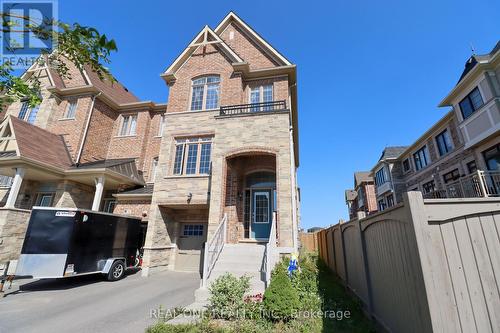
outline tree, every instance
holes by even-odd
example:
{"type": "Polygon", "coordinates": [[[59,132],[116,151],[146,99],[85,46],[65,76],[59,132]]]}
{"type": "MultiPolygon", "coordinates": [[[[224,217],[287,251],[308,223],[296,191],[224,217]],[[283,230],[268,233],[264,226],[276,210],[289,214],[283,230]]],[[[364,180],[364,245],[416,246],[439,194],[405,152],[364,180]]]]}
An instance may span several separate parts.
{"type": "MultiPolygon", "coordinates": [[[[100,33],[95,28],[83,26],[77,23],[69,24],[54,20],[48,20],[41,22],[35,22],[30,18],[9,13],[0,12],[2,19],[2,32],[31,32],[41,40],[52,40],[57,42],[53,50],[43,49],[37,61],[41,65],[48,65],[64,78],[71,78],[69,70],[63,57],[74,64],[78,69],[83,70],[84,66],[88,66],[102,79],[114,80],[110,73],[108,68],[103,65],[111,63],[109,57],[112,52],[117,50],[115,41],[100,33]],[[18,25],[14,19],[20,19],[23,23],[18,25]]],[[[41,101],[39,92],[40,83],[35,76],[28,82],[13,74],[12,64],[7,61],[0,65],[0,108],[14,101],[23,99],[27,101],[30,107],[38,105],[41,101]]]]}

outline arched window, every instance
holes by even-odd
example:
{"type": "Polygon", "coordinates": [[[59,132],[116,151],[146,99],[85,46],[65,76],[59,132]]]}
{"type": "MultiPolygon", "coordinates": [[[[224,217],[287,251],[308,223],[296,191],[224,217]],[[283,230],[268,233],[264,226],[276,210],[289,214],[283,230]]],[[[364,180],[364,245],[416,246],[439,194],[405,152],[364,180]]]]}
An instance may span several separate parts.
{"type": "Polygon", "coordinates": [[[220,77],[217,75],[206,76],[197,78],[192,80],[191,99],[191,110],[206,110],[215,109],[219,107],[219,93],[220,77]]]}

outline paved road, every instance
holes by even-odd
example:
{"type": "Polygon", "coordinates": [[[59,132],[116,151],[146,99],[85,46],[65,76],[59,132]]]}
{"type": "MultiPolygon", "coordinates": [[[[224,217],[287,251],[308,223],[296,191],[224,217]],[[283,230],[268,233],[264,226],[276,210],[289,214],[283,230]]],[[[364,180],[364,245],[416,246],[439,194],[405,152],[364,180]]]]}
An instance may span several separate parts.
{"type": "Polygon", "coordinates": [[[0,300],[0,332],[21,332],[25,333],[34,332],[40,333],[47,332],[69,332],[73,333],[88,332],[96,333],[101,332],[143,332],[148,325],[153,324],[157,321],[151,318],[151,309],[157,309],[161,304],[164,309],[188,305],[194,301],[194,291],[199,285],[199,275],[192,273],[170,272],[162,272],[147,278],[140,277],[142,273],[138,272],[116,282],[108,282],[97,276],[83,276],[66,279],[26,280],[19,280],[13,284],[13,289],[7,292],[5,297],[0,300]]]}

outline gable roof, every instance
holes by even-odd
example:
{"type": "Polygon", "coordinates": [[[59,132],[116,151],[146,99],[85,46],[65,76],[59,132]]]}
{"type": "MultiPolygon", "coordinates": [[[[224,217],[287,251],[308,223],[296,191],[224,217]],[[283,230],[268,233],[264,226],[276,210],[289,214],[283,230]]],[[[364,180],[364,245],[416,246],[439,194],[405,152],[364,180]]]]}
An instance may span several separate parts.
{"type": "Polygon", "coordinates": [[[190,57],[200,46],[209,45],[219,46],[222,51],[235,63],[239,63],[243,64],[245,62],[211,29],[211,28],[206,25],[197,35],[190,43],[187,47],[174,61],[165,71],[161,76],[167,79],[172,79],[175,73],[190,57]]]}
{"type": "Polygon", "coordinates": [[[383,151],[379,161],[390,159],[395,159],[399,157],[408,147],[409,146],[393,146],[391,147],[386,147],[383,151]]]}
{"type": "Polygon", "coordinates": [[[356,186],[364,182],[371,182],[373,181],[373,177],[371,176],[369,171],[364,171],[362,172],[355,172],[354,174],[355,186],[356,186]]]}
{"type": "Polygon", "coordinates": [[[349,190],[345,190],[345,199],[347,202],[355,200],[357,196],[357,192],[351,189],[347,189],[349,190]]]}
{"type": "Polygon", "coordinates": [[[20,157],[23,157],[46,164],[58,167],[64,169],[68,168],[73,164],[68,152],[62,136],[54,134],[48,131],[21,120],[13,116],[9,116],[8,119],[11,125],[11,129],[17,143],[18,153],[20,157]]]}
{"type": "Polygon", "coordinates": [[[274,48],[263,38],[247,24],[238,16],[231,10],[226,16],[219,24],[214,30],[216,34],[221,34],[230,23],[234,22],[240,26],[249,36],[261,46],[263,50],[280,64],[284,66],[290,66],[293,64],[291,62],[274,48]]]}
{"type": "Polygon", "coordinates": [[[115,78],[115,81],[112,81],[105,78],[101,79],[97,73],[90,68],[87,64],[84,68],[84,72],[90,81],[89,83],[93,85],[105,94],[109,96],[115,103],[119,104],[128,103],[139,102],[139,99],[115,78]]]}

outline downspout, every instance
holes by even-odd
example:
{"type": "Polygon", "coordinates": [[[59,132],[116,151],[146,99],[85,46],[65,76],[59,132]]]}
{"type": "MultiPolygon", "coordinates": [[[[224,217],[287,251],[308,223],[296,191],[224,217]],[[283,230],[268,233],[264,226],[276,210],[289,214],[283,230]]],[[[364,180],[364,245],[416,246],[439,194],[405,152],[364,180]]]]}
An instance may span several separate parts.
{"type": "Polygon", "coordinates": [[[291,184],[292,206],[292,226],[293,248],[295,253],[299,252],[298,251],[298,232],[297,209],[297,192],[295,160],[295,156],[293,136],[293,130],[292,107],[290,93],[292,87],[297,85],[295,84],[289,87],[289,93],[290,117],[290,125],[289,129],[290,139],[290,158],[291,184]]]}
{"type": "Polygon", "coordinates": [[[93,96],[92,99],[89,110],[89,116],[88,116],[84,131],[83,137],[79,149],[75,164],[78,166],[80,162],[81,156],[83,149],[84,144],[87,136],[88,130],[94,107],[95,100],[100,94],[101,96],[101,92],[99,92],[99,93],[93,96]]]}

